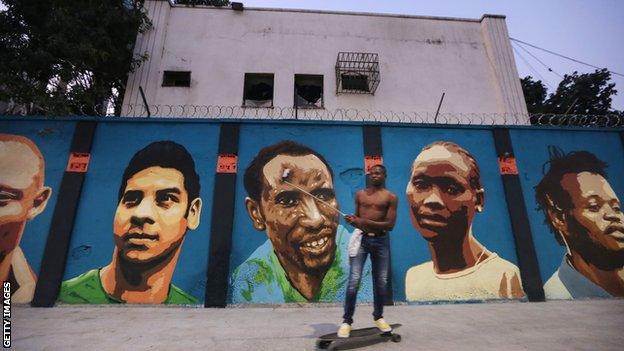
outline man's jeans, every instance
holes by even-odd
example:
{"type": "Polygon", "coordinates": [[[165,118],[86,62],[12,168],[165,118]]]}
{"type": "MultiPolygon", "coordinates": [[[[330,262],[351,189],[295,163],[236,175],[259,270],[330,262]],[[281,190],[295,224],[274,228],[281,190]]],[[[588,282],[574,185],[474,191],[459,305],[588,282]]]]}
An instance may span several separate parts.
{"type": "Polygon", "coordinates": [[[353,324],[353,315],[355,311],[356,298],[360,283],[363,267],[367,257],[370,253],[372,265],[372,273],[374,292],[374,309],[373,316],[375,320],[383,317],[383,308],[386,294],[388,278],[389,258],[389,233],[382,237],[370,237],[363,233],[361,244],[358,252],[355,257],[350,257],[350,272],[345,304],[344,311],[343,321],[349,324],[353,324]]]}

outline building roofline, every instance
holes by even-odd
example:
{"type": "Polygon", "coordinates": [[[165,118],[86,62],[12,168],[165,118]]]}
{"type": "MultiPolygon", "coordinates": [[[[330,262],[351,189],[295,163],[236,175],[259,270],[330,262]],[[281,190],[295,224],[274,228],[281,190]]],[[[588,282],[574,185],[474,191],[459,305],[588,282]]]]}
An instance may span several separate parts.
{"type": "MultiPolygon", "coordinates": [[[[486,18],[500,18],[505,19],[507,16],[495,14],[485,14],[479,19],[452,17],[426,16],[422,15],[409,15],[385,13],[363,12],[334,11],[322,10],[299,9],[281,8],[252,7],[245,7],[243,11],[274,12],[293,12],[298,13],[321,14],[356,16],[385,17],[390,18],[422,19],[429,20],[454,21],[480,23],[486,18]]],[[[214,10],[231,10],[231,7],[219,7],[199,5],[193,6],[174,4],[170,1],[168,1],[172,7],[181,8],[211,9],[214,10]]]]}

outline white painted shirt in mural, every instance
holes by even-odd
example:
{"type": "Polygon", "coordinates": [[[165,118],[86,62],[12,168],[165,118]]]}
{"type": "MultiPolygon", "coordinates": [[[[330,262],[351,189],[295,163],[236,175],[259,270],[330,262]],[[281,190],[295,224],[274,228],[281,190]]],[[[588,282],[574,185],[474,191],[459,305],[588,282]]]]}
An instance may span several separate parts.
{"type": "MultiPolygon", "coordinates": [[[[229,300],[233,304],[248,303],[271,303],[308,302],[289,282],[286,275],[275,254],[271,243],[268,239],[265,243],[256,249],[232,274],[229,291],[230,295],[229,300]]],[[[339,224],[336,235],[336,243],[337,247],[335,259],[321,284],[321,288],[315,299],[309,302],[343,302],[345,298],[349,274],[348,244],[351,234],[343,226],[339,224]]],[[[370,259],[366,261],[363,271],[358,297],[359,302],[372,302],[372,280],[370,259]]]]}
{"type": "Polygon", "coordinates": [[[546,299],[569,299],[595,297],[612,297],[609,293],[588,279],[572,267],[566,255],[563,260],[559,268],[548,280],[544,286],[544,290],[546,299]]]}
{"type": "Polygon", "coordinates": [[[405,289],[407,301],[425,301],[444,300],[448,301],[467,300],[480,300],[510,298],[520,298],[524,296],[521,284],[520,273],[517,266],[489,251],[489,257],[474,266],[458,272],[447,274],[438,274],[434,272],[432,260],[410,268],[406,275],[405,289]]]}
{"type": "Polygon", "coordinates": [[[13,303],[27,303],[31,301],[34,294],[36,282],[35,275],[28,263],[21,248],[18,246],[13,251],[11,262],[11,271],[18,286],[13,285],[11,298],[13,303]]]}

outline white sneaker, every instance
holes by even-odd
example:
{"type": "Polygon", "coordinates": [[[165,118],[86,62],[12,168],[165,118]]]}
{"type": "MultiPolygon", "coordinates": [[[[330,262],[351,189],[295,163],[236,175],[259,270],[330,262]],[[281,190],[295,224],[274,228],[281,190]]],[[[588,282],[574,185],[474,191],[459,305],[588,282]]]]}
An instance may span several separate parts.
{"type": "Polygon", "coordinates": [[[375,320],[375,324],[380,331],[384,332],[388,332],[392,331],[392,327],[382,318],[378,318],[380,319],[375,320]]]}
{"type": "Polygon", "coordinates": [[[341,338],[347,338],[350,336],[351,326],[350,324],[346,323],[342,323],[339,328],[337,334],[338,337],[341,338]]]}

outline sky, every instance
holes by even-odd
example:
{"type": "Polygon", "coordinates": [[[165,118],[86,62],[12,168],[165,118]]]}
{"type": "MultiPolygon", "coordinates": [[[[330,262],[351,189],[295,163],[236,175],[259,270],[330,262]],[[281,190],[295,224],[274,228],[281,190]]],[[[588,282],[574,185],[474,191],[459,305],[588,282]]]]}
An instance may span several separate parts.
{"type": "MultiPolygon", "coordinates": [[[[291,0],[240,0],[247,7],[289,8],[340,11],[367,12],[469,18],[480,18],[484,14],[498,14],[505,15],[509,33],[511,37],[599,67],[605,67],[622,75],[612,75],[612,80],[619,92],[613,99],[612,108],[624,111],[624,19],[624,0],[524,0],[520,1],[504,0],[440,0],[418,1],[397,0],[393,1],[349,0],[319,0],[313,1],[291,0]]],[[[529,64],[528,66],[515,51],[516,63],[520,77],[531,76],[545,83],[550,93],[555,90],[564,74],[576,71],[583,73],[594,72],[594,68],[575,63],[526,46],[523,46],[552,70],[552,72],[523,50],[513,41],[512,45],[529,64]]]]}

